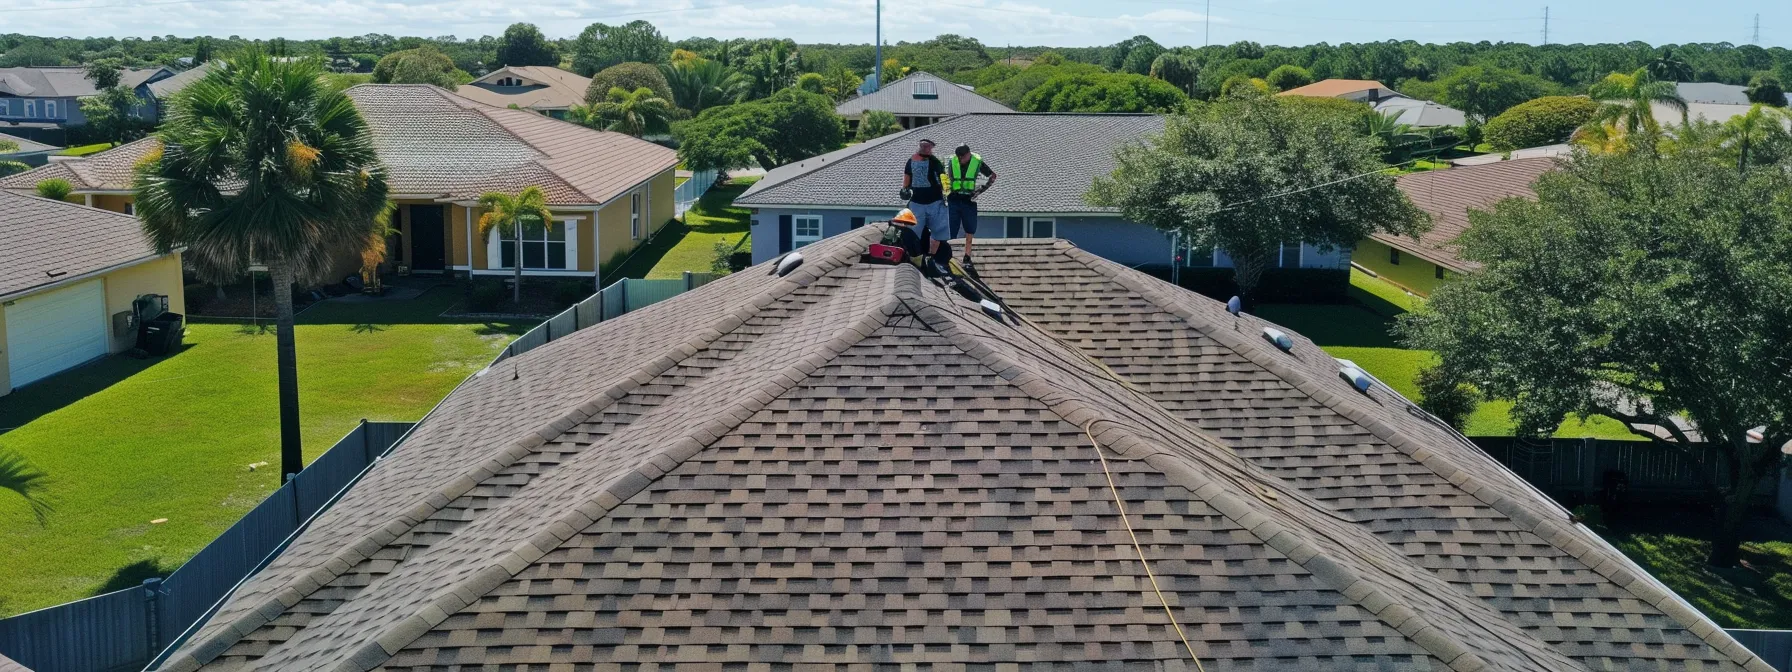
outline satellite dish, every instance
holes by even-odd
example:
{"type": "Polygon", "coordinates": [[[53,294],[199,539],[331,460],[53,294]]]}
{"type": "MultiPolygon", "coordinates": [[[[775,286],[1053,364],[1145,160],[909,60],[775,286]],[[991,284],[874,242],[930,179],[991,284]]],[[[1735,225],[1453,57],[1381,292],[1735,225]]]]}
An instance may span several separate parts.
{"type": "Polygon", "coordinates": [[[1242,303],[1241,298],[1237,296],[1232,296],[1227,303],[1227,311],[1235,316],[1239,315],[1242,310],[1242,303]]]}

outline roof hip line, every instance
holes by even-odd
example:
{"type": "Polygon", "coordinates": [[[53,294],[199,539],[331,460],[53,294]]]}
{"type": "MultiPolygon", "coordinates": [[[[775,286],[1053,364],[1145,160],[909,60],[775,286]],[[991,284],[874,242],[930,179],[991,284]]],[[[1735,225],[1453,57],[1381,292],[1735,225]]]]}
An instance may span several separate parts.
{"type": "Polygon", "coordinates": [[[814,345],[808,354],[770,376],[756,388],[743,392],[740,401],[714,414],[710,420],[667,442],[664,448],[618,476],[596,494],[547,525],[545,529],[519,543],[457,585],[441,590],[426,606],[379,634],[332,669],[338,672],[365,672],[380,666],[412,642],[515,576],[695,455],[703,451],[827,363],[884,326],[902,303],[903,290],[899,291],[859,319],[835,332],[832,337],[814,345]]]}
{"type": "Polygon", "coordinates": [[[665,355],[652,359],[557,418],[512,440],[507,447],[404,511],[386,525],[365,534],[305,574],[300,575],[255,608],[248,610],[205,641],[188,645],[184,651],[169,659],[160,669],[169,672],[190,672],[207,664],[251,632],[267,624],[311,594],[324,587],[482,483],[531,454],[572,427],[586,421],[747,322],[766,307],[838,267],[856,260],[856,247],[842,246],[843,252],[816,259],[684,341],[670,348],[665,355]]]}
{"type": "MultiPolygon", "coordinates": [[[[1504,485],[1484,482],[1443,455],[1362,409],[1362,402],[1327,390],[1304,372],[1279,361],[1261,348],[1247,344],[1245,336],[1223,329],[1205,329],[1201,320],[1165,295],[1164,291],[1115,272],[1085,250],[1067,245],[1065,253],[1100,274],[1136,293],[1199,332],[1294,385],[1299,391],[1348,419],[1509,519],[1546,543],[1576,559],[1646,603],[1651,605],[1750,672],[1773,672],[1774,668],[1622,556],[1597,538],[1590,542],[1580,538],[1583,533],[1573,522],[1547,519],[1517,502],[1525,494],[1503,490],[1504,485]]],[[[1483,453],[1471,443],[1462,444],[1477,454],[1483,453]]],[[[1560,508],[1551,501],[1543,502],[1553,508],[1560,508]]],[[[1500,473],[1512,473],[1502,467],[1500,473]]]]}

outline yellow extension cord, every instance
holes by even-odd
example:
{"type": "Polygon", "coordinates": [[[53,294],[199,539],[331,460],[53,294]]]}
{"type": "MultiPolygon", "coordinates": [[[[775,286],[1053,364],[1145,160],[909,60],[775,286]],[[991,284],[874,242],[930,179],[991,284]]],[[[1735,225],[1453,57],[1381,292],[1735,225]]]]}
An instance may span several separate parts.
{"type": "Polygon", "coordinates": [[[1167,616],[1169,621],[1194,663],[1198,672],[1205,672],[1203,665],[1179,624],[1157,581],[1129,519],[1101,446],[1092,433],[1092,426],[1096,420],[1092,419],[1084,426],[1085,432],[1095,449],[1120,516],[1150,583],[1167,616]]]}

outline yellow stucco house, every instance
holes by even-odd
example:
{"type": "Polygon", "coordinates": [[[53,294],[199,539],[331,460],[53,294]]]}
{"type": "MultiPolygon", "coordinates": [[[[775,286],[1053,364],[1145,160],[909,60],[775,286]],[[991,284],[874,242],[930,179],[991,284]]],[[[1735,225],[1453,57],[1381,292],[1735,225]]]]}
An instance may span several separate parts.
{"type": "Polygon", "coordinates": [[[1539,157],[1460,166],[1444,170],[1406,174],[1397,178],[1397,185],[1415,205],[1432,216],[1432,228],[1417,238],[1378,232],[1358,242],[1352,256],[1352,263],[1417,295],[1427,296],[1439,286],[1478,268],[1478,264],[1461,258],[1455,241],[1468,229],[1469,210],[1486,210],[1501,200],[1512,197],[1534,198],[1532,186],[1542,174],[1554,168],[1555,158],[1539,157]]]}
{"type": "Polygon", "coordinates": [[[136,332],[120,315],[131,313],[133,300],[144,294],[168,295],[172,312],[184,313],[180,253],[157,254],[142,233],[137,218],[77,204],[0,191],[0,396],[84,363],[134,347],[136,332]]]}
{"type": "MultiPolygon", "coordinates": [[[[518,241],[479,238],[477,198],[488,190],[515,193],[528,186],[542,187],[558,225],[525,231],[519,250],[525,275],[596,279],[599,265],[621,259],[675,216],[675,151],[620,133],[595,130],[528,111],[486,105],[430,85],[369,85],[354,86],[346,91],[366,120],[388,174],[389,194],[398,207],[392,224],[397,233],[388,244],[388,265],[418,274],[509,275],[518,253],[518,241]]],[[[54,177],[68,180],[75,187],[70,200],[117,212],[131,213],[131,178],[135,166],[158,146],[155,138],[147,138],[76,160],[59,162],[0,179],[0,189],[29,194],[40,181],[54,177]]],[[[346,259],[345,269],[359,263],[346,259]]]]}

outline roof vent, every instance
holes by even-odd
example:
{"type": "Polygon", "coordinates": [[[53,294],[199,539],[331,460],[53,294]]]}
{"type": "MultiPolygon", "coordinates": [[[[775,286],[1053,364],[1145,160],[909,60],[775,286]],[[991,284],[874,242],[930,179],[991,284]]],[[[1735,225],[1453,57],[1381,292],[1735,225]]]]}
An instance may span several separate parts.
{"type": "Polygon", "coordinates": [[[1360,392],[1367,393],[1374,383],[1374,378],[1349,360],[1340,359],[1340,376],[1355,389],[1360,392]]]}
{"type": "Polygon", "coordinates": [[[1237,296],[1233,296],[1228,301],[1226,305],[1227,311],[1235,316],[1239,315],[1242,310],[1242,303],[1241,298],[1237,296]]]}
{"type": "Polygon", "coordinates": [[[929,99],[938,97],[937,82],[923,79],[912,82],[913,88],[913,97],[921,99],[929,99]]]}
{"type": "Polygon", "coordinates": [[[1265,339],[1284,352],[1290,352],[1293,346],[1292,338],[1282,331],[1272,327],[1265,327],[1262,331],[1265,339]]]}
{"type": "Polygon", "coordinates": [[[775,268],[775,274],[779,277],[784,277],[800,266],[803,262],[803,256],[798,252],[791,252],[783,257],[777,264],[775,268]]]}

